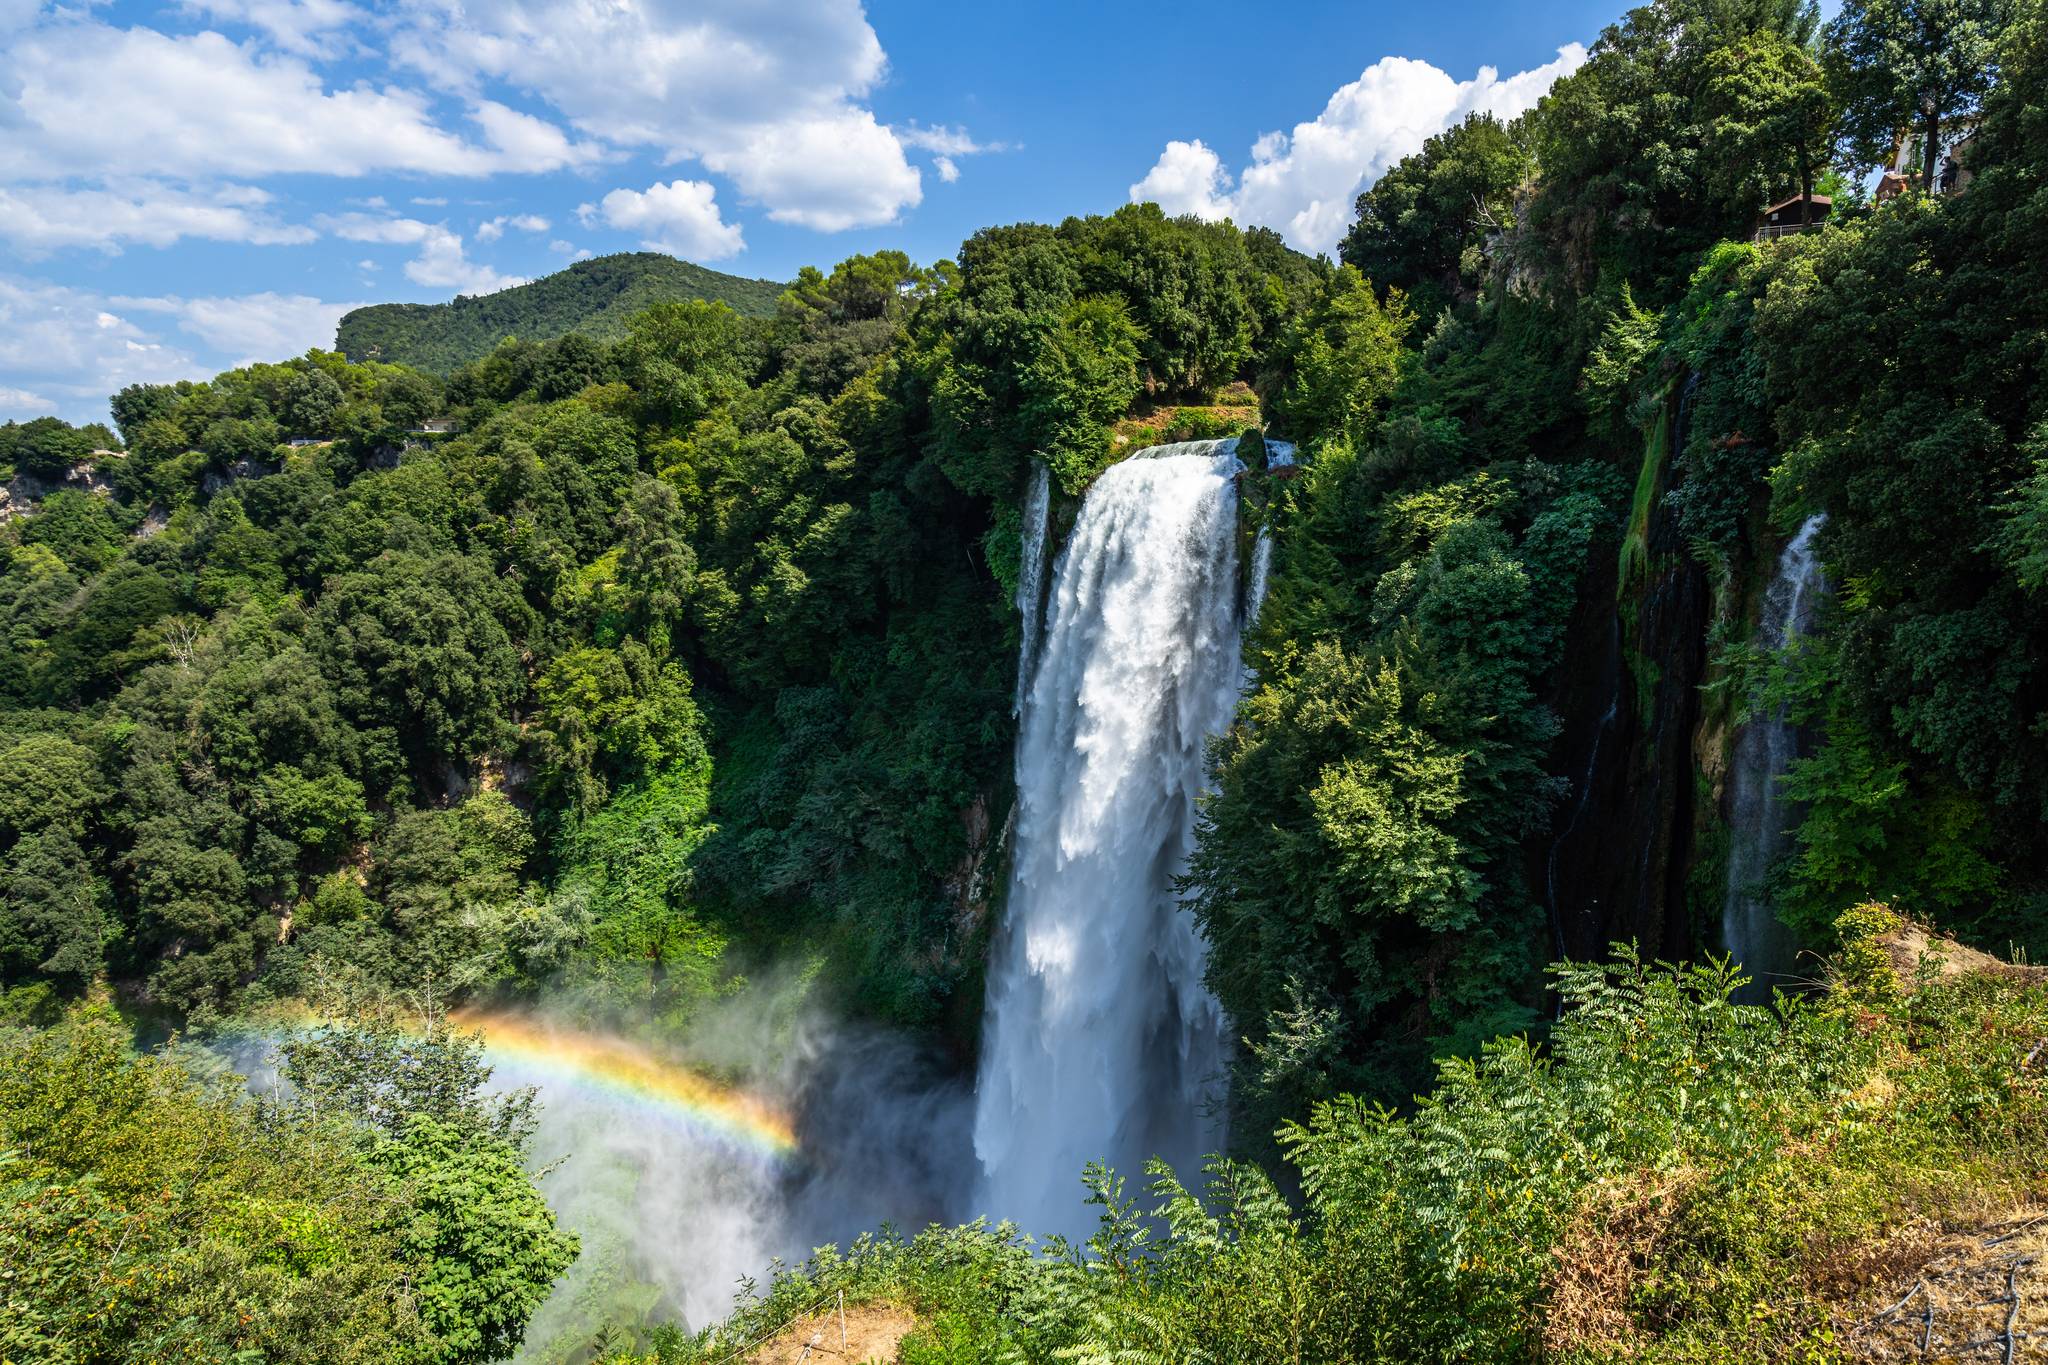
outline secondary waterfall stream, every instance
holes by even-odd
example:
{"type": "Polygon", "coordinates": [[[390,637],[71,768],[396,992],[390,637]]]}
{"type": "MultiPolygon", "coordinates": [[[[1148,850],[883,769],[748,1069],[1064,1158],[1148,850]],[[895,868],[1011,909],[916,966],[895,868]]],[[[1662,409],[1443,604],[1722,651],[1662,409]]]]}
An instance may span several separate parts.
{"type": "MultiPolygon", "coordinates": [[[[1730,836],[1722,922],[1724,945],[1754,980],[1744,996],[1767,999],[1772,979],[1792,968],[1793,944],[1766,892],[1763,879],[1787,847],[1795,812],[1783,798],[1781,781],[1798,752],[1800,735],[1782,705],[1750,719],[1737,734],[1730,766],[1728,809],[1730,836]]],[[[1806,521],[1782,551],[1762,608],[1755,643],[1765,651],[1775,652],[1810,632],[1815,611],[1827,590],[1826,576],[1813,544],[1826,516],[1818,513],[1806,521]]]]}
{"type": "Polygon", "coordinates": [[[1027,620],[1024,695],[1016,756],[1017,819],[1006,920],[992,953],[973,1137],[980,1173],[975,1209],[1041,1233],[1084,1235],[1092,1228],[1079,1181],[1087,1162],[1102,1160],[1136,1183],[1145,1159],[1160,1155],[1186,1172],[1220,1144],[1224,1019],[1203,983],[1204,945],[1172,886],[1193,846],[1196,799],[1204,787],[1206,741],[1228,724],[1244,681],[1239,648],[1248,595],[1240,593],[1235,441],[1188,442],[1141,452],[1107,470],[1091,488],[1053,570],[1043,629],[1027,620]]]}

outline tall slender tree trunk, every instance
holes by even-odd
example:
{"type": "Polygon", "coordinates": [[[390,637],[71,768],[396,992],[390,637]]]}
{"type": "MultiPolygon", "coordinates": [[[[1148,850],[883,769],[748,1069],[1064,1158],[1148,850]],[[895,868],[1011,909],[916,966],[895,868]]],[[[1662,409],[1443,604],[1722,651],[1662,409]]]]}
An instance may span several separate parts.
{"type": "Polygon", "coordinates": [[[1925,145],[1923,157],[1923,191],[1930,195],[1935,194],[1937,164],[1939,152],[1938,140],[1941,123],[1939,109],[1929,109],[1925,122],[1925,145]]]}
{"type": "Polygon", "coordinates": [[[1798,166],[1801,189],[1801,211],[1800,224],[1802,229],[1810,223],[1811,217],[1813,187],[1811,162],[1805,151],[1805,144],[1802,138],[1795,145],[1795,154],[1798,158],[1798,166]]]}

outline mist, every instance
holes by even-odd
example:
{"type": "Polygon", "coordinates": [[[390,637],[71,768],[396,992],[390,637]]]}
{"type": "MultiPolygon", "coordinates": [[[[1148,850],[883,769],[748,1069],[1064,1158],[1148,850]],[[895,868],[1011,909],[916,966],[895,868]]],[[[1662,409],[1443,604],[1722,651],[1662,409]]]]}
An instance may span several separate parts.
{"type": "MultiPolygon", "coordinates": [[[[756,988],[707,1010],[681,1040],[635,1037],[630,1028],[610,1030],[683,1064],[743,1078],[743,1089],[789,1114],[798,1139],[796,1152],[778,1159],[689,1124],[666,1121],[635,1096],[571,1084],[487,1047],[495,1088],[538,1087],[541,1112],[531,1151],[548,1204],[583,1243],[580,1256],[533,1319],[517,1361],[530,1365],[578,1365],[604,1326],[631,1333],[667,1321],[695,1330],[726,1316],[749,1280],[765,1281],[777,1262],[798,1262],[826,1243],[844,1244],[887,1223],[908,1231],[961,1216],[969,1187],[971,1084],[902,1036],[833,1019],[817,1007],[791,1006],[792,989],[756,988]]],[[[579,1032],[553,1023],[545,1007],[524,1014],[535,1026],[579,1032]]]]}

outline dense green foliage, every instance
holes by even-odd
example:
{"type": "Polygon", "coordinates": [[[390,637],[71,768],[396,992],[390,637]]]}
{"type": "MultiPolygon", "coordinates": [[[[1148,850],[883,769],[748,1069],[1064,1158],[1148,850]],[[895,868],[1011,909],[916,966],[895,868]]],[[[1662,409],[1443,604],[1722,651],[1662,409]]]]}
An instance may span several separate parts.
{"type": "MultiPolygon", "coordinates": [[[[1270,599],[1253,648],[1260,682],[1226,741],[1187,891],[1213,947],[1211,982],[1246,1038],[1234,1089],[1243,1132],[1262,1134],[1335,1088],[1399,1101],[1436,1056],[1538,1019],[1534,969],[1545,942],[1542,850],[1560,824],[1555,708],[1601,703],[1555,693],[1574,612],[1620,610],[1653,578],[1648,526],[1668,510],[1682,539],[1657,551],[1657,575],[1691,558],[1719,579],[1724,685],[1764,682],[1827,739],[1786,786],[1805,807],[1796,858],[1772,874],[1777,899],[1807,941],[1824,943],[1842,905],[1873,893],[1990,943],[2042,943],[2041,803],[2038,564],[2032,529],[2042,424],[2041,200],[2040,17],[2002,32],[1968,194],[1947,201],[1906,200],[1808,237],[1738,246],[1759,205],[1812,183],[1835,136],[1835,115],[1873,97],[1826,81],[1812,14],[1796,4],[1666,2],[1631,11],[1531,115],[1510,129],[1480,117],[1439,136],[1363,195],[1345,258],[1373,273],[1389,321],[1351,301],[1306,314],[1281,349],[1288,375],[1267,406],[1316,449],[1307,472],[1273,503],[1281,534],[1270,599]],[[1822,552],[1841,586],[1819,645],[1780,661],[1746,659],[1744,617],[1779,535],[1761,514],[1774,496],[1777,527],[1826,511],[1822,552]],[[1647,433],[1669,432],[1680,386],[1686,409],[1670,471],[1638,479],[1647,433]],[[1629,547],[1614,609],[1590,599],[1618,542],[1629,547]],[[1403,308],[1430,306],[1398,355],[1403,308]]],[[[1664,659],[1631,656],[1643,726],[1664,659]]],[[[1855,11],[1830,30],[1838,45],[1874,21],[1855,11]]]]}
{"type": "Polygon", "coordinates": [[[462,296],[443,304],[378,304],[354,310],[341,318],[334,347],[354,361],[376,359],[442,375],[481,359],[509,337],[538,343],[576,334],[604,343],[620,339],[631,317],[661,302],[694,300],[722,303],[746,317],[771,316],[783,285],[729,275],[657,252],[613,254],[581,261],[554,275],[485,295],[462,296]]]}
{"type": "MultiPolygon", "coordinates": [[[[114,497],[61,491],[13,527],[3,600],[1,768],[22,775],[0,836],[5,986],[73,994],[107,974],[147,1008],[200,1025],[296,993],[331,964],[460,994],[568,984],[596,1011],[631,1009],[677,1023],[748,970],[790,954],[832,961],[831,982],[855,1009],[914,1024],[971,1021],[987,891],[971,874],[1004,801],[1014,649],[1003,524],[1036,450],[1076,489],[1111,458],[1111,429],[1142,391],[1194,397],[1253,373],[1322,279],[1270,241],[1133,207],[1107,218],[990,230],[932,269],[887,252],[804,273],[764,318],[698,299],[660,301],[627,319],[616,339],[509,340],[444,379],[327,353],[114,396],[128,451],[109,465],[114,497]]],[[[1330,387],[1358,370],[1357,345],[1332,361],[1330,387]]]]}
{"type": "MultiPolygon", "coordinates": [[[[2048,114],[2037,73],[2048,72],[2048,31],[2038,19],[2010,34],[2005,56],[2014,77],[1991,93],[1971,162],[1980,174],[1967,195],[1933,202],[1900,200],[1852,229],[1802,239],[1766,252],[1727,253],[1707,264],[1673,327],[1731,377],[1688,452],[1700,494],[1687,510],[1746,503],[1765,464],[1760,448],[1725,449],[1729,432],[1746,431],[1785,453],[1770,474],[1780,522],[1825,511],[1822,549],[1840,584],[1826,632],[1778,676],[1778,692],[1826,736],[1817,754],[1794,771],[1789,790],[1810,805],[1782,898],[1808,931],[1823,926],[1843,897],[1870,891],[1999,946],[2015,939],[2041,952],[2047,871],[2038,834],[2048,774],[2041,661],[2048,643],[2035,558],[2048,371],[2039,342],[2048,326],[2048,283],[2035,240],[2048,214],[2048,114]]],[[[1700,517],[1702,533],[1724,534],[1728,517],[1700,517]]]]}
{"type": "Polygon", "coordinates": [[[1840,131],[1843,152],[1852,165],[1863,167],[1886,163],[1902,133],[1909,130],[1918,143],[1921,186],[1935,186],[1944,130],[1955,120],[1973,114],[1998,76],[2000,36],[2022,7],[2011,0],[1847,0],[1827,32],[1826,59],[1847,107],[1840,131]]]}
{"type": "Polygon", "coordinates": [[[661,1343],[662,1360],[712,1359],[826,1291],[904,1300],[921,1316],[903,1360],[1838,1360],[1829,1259],[1867,1255],[1909,1221],[2039,1194],[2046,988],[2011,974],[1899,983],[1876,942],[1898,911],[1991,948],[2048,952],[2048,266],[2048,25],[2039,2],[1847,3],[1826,30],[1800,0],[1654,0],[1627,13],[1529,115],[1457,124],[1366,190],[1338,266],[1289,253],[1275,235],[1128,206],[1106,216],[988,228],[929,267],[884,250],[772,287],[626,256],[432,314],[370,309],[343,322],[343,350],[113,396],[114,434],[45,420],[0,429],[0,458],[26,476],[0,576],[0,1008],[26,1027],[0,1046],[5,1264],[27,1266],[24,1353],[62,1335],[81,1358],[484,1359],[508,1350],[567,1253],[520,1168],[527,1109],[483,1102],[473,1048],[372,1023],[328,1030],[285,1050],[296,1101],[248,1104],[163,1056],[129,1057],[113,1024],[71,1003],[106,988],[139,1020],[208,1031],[345,981],[443,1000],[534,996],[677,1031],[763,970],[791,963],[840,1005],[972,1051],[1009,799],[1020,496],[1036,459],[1053,474],[1055,539],[1090,482],[1136,438],[1185,431],[1291,439],[1301,462],[1243,477],[1246,522],[1275,532],[1271,584],[1181,891],[1209,942],[1209,982],[1233,1023],[1233,1141],[1199,1193],[1158,1170],[1154,1217],[1096,1171],[1104,1232],[1087,1248],[1032,1249],[1005,1227],[877,1238],[819,1259],[705,1338],[661,1343]],[[1798,827],[1765,890],[1807,948],[1840,947],[1828,994],[1737,1007],[1725,967],[1542,966],[1564,936],[1557,850],[1591,808],[1597,872],[1656,887],[1599,922],[1700,961],[1718,946],[1730,734],[1779,704],[1810,741],[1784,783],[1798,827]],[[1815,513],[1833,590],[1812,636],[1772,656],[1749,643],[1785,535],[1815,513]],[[1866,203],[1845,185],[1917,121],[1926,146],[1974,115],[1967,192],[1866,203]],[[1834,213],[1813,233],[1752,241],[1766,203],[1832,188],[1834,213]],[[124,1316],[75,1316],[115,1273],[124,1316]],[[113,1136],[50,1129],[93,1109],[113,1136]],[[157,1168],[136,1134],[170,1132],[157,1168]]]}
{"type": "Polygon", "coordinates": [[[1357,217],[1340,246],[1341,259],[1374,281],[1407,289],[1423,317],[1434,318],[1446,305],[1475,298],[1483,281],[1485,237],[1512,229],[1517,196],[1535,169],[1525,123],[1505,124],[1488,114],[1476,114],[1452,129],[1429,139],[1420,152],[1399,162],[1358,198],[1357,217]]]}
{"type": "Polygon", "coordinates": [[[96,452],[119,446],[115,435],[102,424],[92,423],[78,428],[56,417],[38,417],[21,424],[11,421],[0,426],[0,466],[19,474],[51,482],[63,480],[74,467],[89,462],[96,452]]]}
{"type": "Polygon", "coordinates": [[[517,1347],[527,1317],[575,1253],[522,1167],[527,1099],[485,1100],[475,1042],[436,1026],[404,1043],[380,1026],[344,1023],[294,1046],[286,1071],[301,1086],[292,1099],[252,1102],[238,1076],[201,1080],[185,1057],[128,1053],[124,1029],[104,1009],[80,1008],[53,1029],[0,1036],[0,1276],[6,1283],[0,1349],[7,1359],[67,1365],[152,1361],[409,1362],[419,1365],[483,1365],[517,1347]]]}
{"type": "Polygon", "coordinates": [[[660,1344],[654,1362],[714,1361],[837,1292],[910,1304],[922,1321],[899,1355],[905,1362],[1028,1360],[1277,1362],[1846,1360],[1839,1321],[1859,1257],[1933,1218],[1994,1222],[2008,1199],[2039,1194],[2039,1146],[2048,1139],[2048,1092],[2024,1060],[2048,1024],[2048,981],[1954,975],[1907,994],[1873,936],[1898,923],[1879,910],[1854,914],[1832,995],[1765,1008],[1731,1004],[1725,971],[1646,966],[1631,959],[1559,970],[1566,1012],[1545,1050],[1508,1038],[1442,1067],[1436,1088],[1406,1118],[1347,1098],[1326,1103],[1282,1137],[1305,1198],[1294,1207],[1261,1169],[1218,1161],[1199,1189],[1156,1167],[1143,1199],[1103,1172],[1090,1173],[1102,1227],[1086,1246],[1030,1247],[1007,1223],[867,1239],[789,1272],[714,1333],[660,1344]]]}

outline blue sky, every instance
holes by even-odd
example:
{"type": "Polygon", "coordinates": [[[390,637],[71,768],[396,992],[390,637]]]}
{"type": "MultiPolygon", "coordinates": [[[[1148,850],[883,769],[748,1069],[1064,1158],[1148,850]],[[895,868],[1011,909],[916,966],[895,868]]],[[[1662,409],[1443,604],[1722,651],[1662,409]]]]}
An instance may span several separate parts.
{"type": "Polygon", "coordinates": [[[339,312],[362,302],[443,299],[549,273],[584,255],[653,246],[736,273],[772,278],[887,244],[933,260],[984,224],[1106,210],[1140,195],[1177,210],[1271,225],[1307,251],[1331,248],[1358,189],[1436,129],[1476,108],[1517,113],[1580,59],[1619,3],[1375,4],[943,4],[922,0],[506,0],[194,0],[113,5],[0,0],[0,417],[102,417],[106,393],[130,381],[193,377],[330,343],[339,312]]]}

